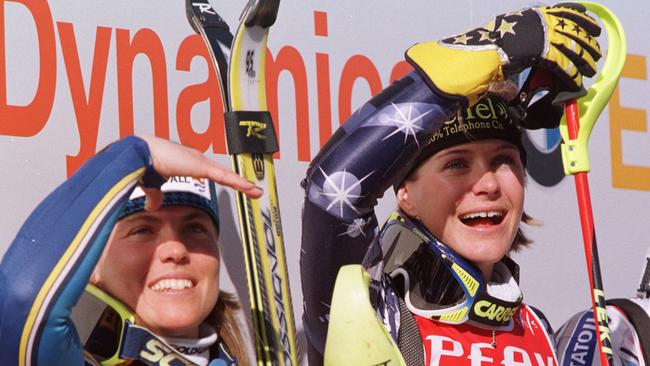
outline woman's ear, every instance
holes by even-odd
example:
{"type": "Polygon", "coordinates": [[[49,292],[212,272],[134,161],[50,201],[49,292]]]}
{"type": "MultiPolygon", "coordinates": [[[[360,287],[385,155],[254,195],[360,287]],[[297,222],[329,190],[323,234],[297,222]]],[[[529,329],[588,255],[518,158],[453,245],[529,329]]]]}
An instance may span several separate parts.
{"type": "Polygon", "coordinates": [[[412,217],[417,217],[418,215],[417,208],[413,203],[409,196],[409,191],[407,182],[402,182],[398,189],[396,193],[396,197],[399,208],[407,214],[412,217]]]}

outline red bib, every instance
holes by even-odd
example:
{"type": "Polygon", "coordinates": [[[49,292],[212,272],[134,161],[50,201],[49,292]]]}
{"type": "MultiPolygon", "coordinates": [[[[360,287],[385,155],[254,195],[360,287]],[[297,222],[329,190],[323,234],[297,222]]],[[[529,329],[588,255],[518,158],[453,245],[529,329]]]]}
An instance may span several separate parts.
{"type": "Polygon", "coordinates": [[[552,342],[542,322],[532,310],[523,304],[519,311],[513,316],[514,326],[511,331],[495,331],[494,340],[497,346],[493,346],[493,331],[480,328],[468,324],[456,325],[445,324],[415,315],[414,316],[421,334],[425,350],[425,364],[429,366],[483,366],[487,365],[520,366],[557,366],[556,356],[552,342]]]}

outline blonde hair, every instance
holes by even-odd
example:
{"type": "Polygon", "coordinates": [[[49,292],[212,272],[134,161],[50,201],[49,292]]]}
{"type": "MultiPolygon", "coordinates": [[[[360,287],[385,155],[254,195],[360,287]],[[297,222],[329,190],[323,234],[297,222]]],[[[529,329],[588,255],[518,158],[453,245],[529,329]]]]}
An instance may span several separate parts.
{"type": "MultiPolygon", "coordinates": [[[[526,236],[522,229],[521,225],[519,225],[518,229],[510,249],[509,252],[516,252],[525,247],[529,246],[533,241],[526,236]]],[[[530,226],[542,226],[542,223],[530,216],[525,212],[522,213],[521,222],[522,222],[530,226]]]]}
{"type": "Polygon", "coordinates": [[[251,364],[248,355],[246,344],[248,343],[243,334],[237,318],[238,314],[241,310],[241,306],[235,295],[224,291],[220,291],[216,305],[208,316],[205,321],[209,325],[214,327],[219,337],[227,347],[230,354],[235,359],[238,366],[250,366],[251,364]]]}

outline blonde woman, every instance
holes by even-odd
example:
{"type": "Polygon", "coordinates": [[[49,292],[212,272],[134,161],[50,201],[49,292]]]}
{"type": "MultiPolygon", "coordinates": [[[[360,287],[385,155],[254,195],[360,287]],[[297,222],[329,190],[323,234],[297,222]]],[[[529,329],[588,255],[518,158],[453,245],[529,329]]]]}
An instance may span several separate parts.
{"type": "Polygon", "coordinates": [[[487,25],[437,42],[416,44],[405,53],[415,70],[380,93],[354,113],[331,138],[311,164],[303,185],[306,193],[303,217],[301,272],[305,312],[303,318],[309,349],[310,365],[322,365],[334,282],[341,265],[363,262],[373,280],[370,287],[371,303],[409,365],[525,365],[534,364],[557,365],[552,337],[540,313],[522,302],[524,297],[518,285],[518,267],[507,255],[529,243],[519,226],[530,219],[524,212],[525,152],[522,146],[520,125],[557,124],[559,113],[551,101],[563,91],[580,91],[583,76],[593,76],[600,51],[595,39],[601,30],[580,5],[564,3],[554,7],[526,9],[498,16],[487,25]],[[510,76],[532,67],[525,91],[512,100],[487,91],[510,76]],[[398,208],[380,229],[373,208],[389,187],[395,188],[398,208]],[[533,104],[532,95],[544,85],[546,95],[533,104]]]}
{"type": "Polygon", "coordinates": [[[0,364],[7,365],[153,364],[162,363],[192,365],[248,365],[243,339],[235,318],[239,306],[232,296],[220,291],[219,282],[220,259],[218,245],[219,220],[213,181],[238,190],[252,197],[259,197],[262,192],[251,183],[189,148],[153,137],[129,137],[108,146],[53,192],[38,206],[18,233],[0,265],[0,304],[3,315],[0,319],[0,364]],[[92,285],[88,290],[107,306],[93,329],[80,340],[69,313],[81,296],[89,280],[92,285]]]}

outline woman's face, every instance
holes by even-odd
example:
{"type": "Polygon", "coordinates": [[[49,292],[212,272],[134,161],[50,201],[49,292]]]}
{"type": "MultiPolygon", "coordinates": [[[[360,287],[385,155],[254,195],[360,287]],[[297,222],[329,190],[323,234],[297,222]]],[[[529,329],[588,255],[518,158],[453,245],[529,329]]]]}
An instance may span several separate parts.
{"type": "Polygon", "coordinates": [[[509,251],[517,232],[523,211],[524,191],[524,171],[518,149],[515,145],[501,140],[493,139],[457,145],[440,151],[421,164],[410,178],[403,183],[397,194],[399,206],[408,214],[419,219],[433,235],[466,259],[476,264],[489,281],[493,266],[497,262],[509,251]]]}
{"type": "Polygon", "coordinates": [[[110,237],[106,248],[93,274],[91,281],[130,307],[135,313],[139,323],[162,336],[197,337],[199,326],[215,306],[219,292],[219,260],[216,229],[210,217],[201,210],[188,207],[177,206],[162,208],[152,212],[145,211],[128,216],[117,223],[110,237]]]}

